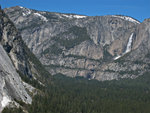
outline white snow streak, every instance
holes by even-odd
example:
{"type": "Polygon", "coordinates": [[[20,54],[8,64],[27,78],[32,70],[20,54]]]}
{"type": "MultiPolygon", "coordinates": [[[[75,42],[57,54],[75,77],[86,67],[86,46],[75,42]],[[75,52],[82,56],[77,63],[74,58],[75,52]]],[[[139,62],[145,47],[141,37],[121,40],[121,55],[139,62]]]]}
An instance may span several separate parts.
{"type": "Polygon", "coordinates": [[[69,15],[63,14],[62,16],[72,19],[73,18],[77,18],[78,19],[82,18],[86,18],[86,16],[78,15],[69,15]]]}
{"type": "Polygon", "coordinates": [[[9,103],[10,102],[12,101],[8,98],[9,97],[3,96],[3,98],[1,102],[1,104],[3,108],[7,106],[9,103]]]}
{"type": "Polygon", "coordinates": [[[86,18],[86,16],[77,15],[73,15],[74,18],[86,18]]]}
{"type": "Polygon", "coordinates": [[[38,13],[35,13],[33,14],[39,17],[44,21],[47,22],[48,21],[47,18],[42,15],[38,13]]]}
{"type": "Polygon", "coordinates": [[[23,13],[22,14],[23,16],[27,16],[31,14],[31,10],[26,8],[21,7],[19,8],[23,9],[23,13]]]}
{"type": "Polygon", "coordinates": [[[27,14],[23,13],[22,12],[23,16],[27,16],[25,15],[27,14]]]}
{"type": "Polygon", "coordinates": [[[132,18],[127,16],[123,16],[113,15],[113,17],[117,17],[131,22],[139,24],[141,23],[136,20],[132,18]]]}
{"type": "Polygon", "coordinates": [[[23,9],[22,5],[21,7],[20,5],[19,7],[23,9]]]}
{"type": "MultiPolygon", "coordinates": [[[[19,6],[22,10],[23,8],[23,13],[22,14],[23,16],[27,16],[31,14],[32,11],[30,9],[19,6]]],[[[34,15],[40,17],[43,21],[47,22],[48,21],[47,18],[42,15],[38,13],[34,13],[34,15]]],[[[42,12],[43,14],[45,13],[43,12],[42,12]]]]}
{"type": "MultiPolygon", "coordinates": [[[[59,14],[57,15],[61,18],[65,17],[70,19],[77,18],[78,19],[85,18],[88,16],[78,15],[71,15],[67,14],[69,15],[65,14],[59,14]]],[[[27,16],[31,14],[31,10],[30,9],[19,6],[23,11],[22,15],[25,16],[27,16]]],[[[47,22],[48,21],[47,18],[42,15],[38,13],[34,13],[34,15],[39,16],[42,20],[47,22]]],[[[44,14],[47,12],[42,12],[40,13],[44,14]]]]}

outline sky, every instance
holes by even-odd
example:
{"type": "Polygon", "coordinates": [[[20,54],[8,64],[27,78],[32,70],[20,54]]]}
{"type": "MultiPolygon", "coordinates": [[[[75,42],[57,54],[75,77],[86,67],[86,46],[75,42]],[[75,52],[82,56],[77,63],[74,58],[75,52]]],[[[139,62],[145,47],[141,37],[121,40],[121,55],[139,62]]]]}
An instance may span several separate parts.
{"type": "Polygon", "coordinates": [[[6,8],[16,6],[22,6],[28,8],[34,9],[42,11],[58,12],[65,13],[72,13],[85,15],[90,16],[94,16],[113,15],[123,15],[130,16],[142,22],[144,19],[149,18],[150,18],[150,0],[0,0],[0,4],[2,8],[6,8]]]}

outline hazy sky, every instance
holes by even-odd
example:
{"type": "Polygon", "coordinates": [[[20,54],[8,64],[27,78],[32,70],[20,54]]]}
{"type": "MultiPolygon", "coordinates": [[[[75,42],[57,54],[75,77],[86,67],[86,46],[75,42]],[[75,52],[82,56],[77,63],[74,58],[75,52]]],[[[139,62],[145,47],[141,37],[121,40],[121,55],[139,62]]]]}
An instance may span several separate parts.
{"type": "Polygon", "coordinates": [[[0,3],[3,9],[4,8],[15,6],[21,6],[33,9],[45,11],[56,12],[69,13],[73,13],[87,15],[92,16],[111,15],[119,14],[124,15],[130,16],[142,21],[146,18],[150,18],[150,0],[0,0],[0,3]]]}

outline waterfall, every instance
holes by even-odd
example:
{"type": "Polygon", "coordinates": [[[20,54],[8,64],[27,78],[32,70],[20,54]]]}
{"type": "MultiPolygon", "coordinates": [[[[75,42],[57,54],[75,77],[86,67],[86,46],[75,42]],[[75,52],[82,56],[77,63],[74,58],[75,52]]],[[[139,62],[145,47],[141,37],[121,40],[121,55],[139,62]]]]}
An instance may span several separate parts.
{"type": "Polygon", "coordinates": [[[129,38],[126,49],[126,51],[121,55],[116,56],[114,59],[115,60],[119,59],[121,57],[127,53],[131,51],[131,46],[133,38],[133,34],[135,33],[132,33],[129,38]]]}
{"type": "Polygon", "coordinates": [[[121,55],[117,56],[113,59],[115,60],[119,59],[121,56],[119,56],[121,55]]]}
{"type": "Polygon", "coordinates": [[[131,46],[133,37],[133,33],[132,33],[129,38],[127,45],[126,50],[124,54],[130,52],[131,50],[131,46]]]}

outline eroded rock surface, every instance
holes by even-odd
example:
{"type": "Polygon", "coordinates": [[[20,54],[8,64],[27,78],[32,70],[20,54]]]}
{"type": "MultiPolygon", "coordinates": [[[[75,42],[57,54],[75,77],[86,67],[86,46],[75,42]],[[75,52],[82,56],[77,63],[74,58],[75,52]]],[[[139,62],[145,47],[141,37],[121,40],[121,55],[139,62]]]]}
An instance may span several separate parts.
{"type": "Polygon", "coordinates": [[[93,17],[81,15],[55,13],[39,11],[29,9],[17,6],[10,8],[4,10],[20,31],[24,41],[28,46],[50,73],[54,75],[60,73],[73,77],[78,76],[82,76],[86,77],[90,79],[107,80],[117,79],[124,78],[135,78],[141,75],[148,70],[149,66],[149,58],[146,57],[149,52],[149,27],[149,18],[142,23],[130,17],[117,15],[99,16],[93,16],[93,17]]]}

